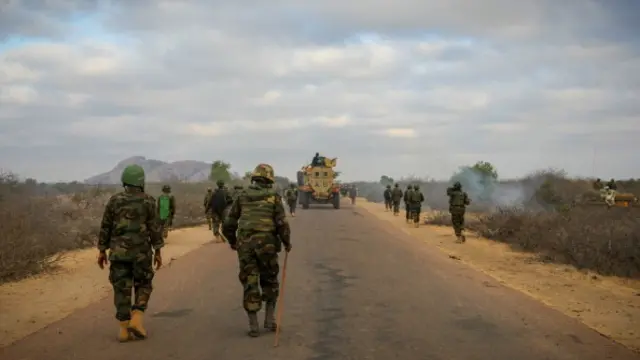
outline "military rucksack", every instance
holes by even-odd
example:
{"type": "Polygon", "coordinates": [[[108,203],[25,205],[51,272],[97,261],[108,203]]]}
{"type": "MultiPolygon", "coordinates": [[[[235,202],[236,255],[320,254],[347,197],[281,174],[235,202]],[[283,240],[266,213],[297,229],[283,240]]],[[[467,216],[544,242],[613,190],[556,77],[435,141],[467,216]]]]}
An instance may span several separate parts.
{"type": "Polygon", "coordinates": [[[158,197],[159,216],[161,220],[165,220],[169,218],[171,210],[171,199],[170,195],[166,194],[163,194],[158,197]]]}

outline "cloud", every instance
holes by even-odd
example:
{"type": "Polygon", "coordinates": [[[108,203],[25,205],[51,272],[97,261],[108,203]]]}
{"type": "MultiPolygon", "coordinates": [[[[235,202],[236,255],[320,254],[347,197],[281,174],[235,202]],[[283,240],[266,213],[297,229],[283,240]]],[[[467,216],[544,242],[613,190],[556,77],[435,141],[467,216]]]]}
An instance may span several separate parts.
{"type": "Polygon", "coordinates": [[[640,4],[597,0],[541,1],[488,0],[476,5],[460,0],[446,2],[399,0],[391,9],[378,0],[345,2],[332,0],[310,4],[285,0],[240,3],[197,0],[186,2],[155,0],[95,2],[55,0],[37,3],[9,1],[0,12],[0,151],[3,155],[0,167],[45,180],[79,180],[110,168],[123,157],[138,155],[167,160],[227,160],[241,173],[259,162],[271,162],[279,173],[290,176],[317,151],[338,159],[345,179],[377,179],[382,173],[397,177],[411,173],[446,178],[460,165],[479,160],[493,161],[503,176],[518,176],[541,167],[564,167],[569,173],[605,177],[637,177],[640,124],[640,49],[638,40],[640,4]],[[599,153],[593,173],[593,148],[599,153]]]}

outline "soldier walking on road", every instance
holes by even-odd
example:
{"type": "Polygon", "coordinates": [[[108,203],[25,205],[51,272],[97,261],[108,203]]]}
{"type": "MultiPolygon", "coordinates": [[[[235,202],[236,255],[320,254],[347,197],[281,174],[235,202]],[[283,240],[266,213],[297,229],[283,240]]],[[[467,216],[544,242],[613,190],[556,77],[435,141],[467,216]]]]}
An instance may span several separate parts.
{"type": "Polygon", "coordinates": [[[356,196],[357,198],[358,192],[357,187],[354,185],[350,187],[349,192],[349,196],[351,200],[351,204],[354,205],[356,201],[356,196]]]}
{"type": "Polygon", "coordinates": [[[408,197],[409,203],[410,201],[411,212],[413,219],[412,219],[416,227],[419,227],[421,208],[423,203],[425,199],[423,194],[420,190],[419,184],[416,184],[408,197]]]}
{"type": "Polygon", "coordinates": [[[385,205],[385,211],[391,211],[392,209],[392,193],[391,186],[389,185],[387,185],[385,190],[383,194],[385,205]]]}
{"type": "Polygon", "coordinates": [[[223,226],[223,234],[227,239],[232,249],[237,251],[239,262],[239,278],[243,288],[243,306],[248,315],[249,323],[249,336],[256,337],[260,335],[257,313],[261,310],[263,300],[265,303],[264,329],[274,331],[278,328],[275,319],[275,309],[279,294],[279,284],[278,277],[279,271],[278,254],[284,245],[286,251],[291,252],[290,229],[280,195],[272,188],[275,178],[273,168],[266,164],[259,164],[251,174],[252,185],[236,198],[226,219],[223,226]]]}
{"type": "Polygon", "coordinates": [[[408,184],[403,196],[403,200],[405,208],[406,222],[409,223],[411,218],[411,207],[409,201],[409,197],[413,190],[413,189],[412,185],[408,184]]]}
{"type": "Polygon", "coordinates": [[[204,199],[204,206],[205,214],[208,225],[209,230],[212,230],[212,215],[209,209],[209,203],[213,194],[212,189],[211,187],[207,187],[207,192],[204,199]]]}
{"type": "Polygon", "coordinates": [[[98,243],[98,265],[102,270],[110,261],[109,278],[114,290],[115,316],[120,323],[118,340],[124,342],[135,338],[143,339],[148,336],[143,324],[143,313],[147,308],[152,290],[152,281],[154,277],[153,264],[158,270],[162,264],[161,249],[164,245],[158,218],[155,199],[144,192],[145,176],[144,169],[136,164],[125,167],[121,177],[124,191],[113,195],[107,203],[102,220],[98,243]],[[132,289],[134,294],[132,304],[132,289]]]}
{"type": "Polygon", "coordinates": [[[296,188],[295,184],[290,184],[290,188],[285,191],[285,198],[287,202],[291,216],[295,217],[296,204],[297,202],[298,196],[298,192],[296,188]]]}
{"type": "Polygon", "coordinates": [[[175,214],[176,209],[174,196],[171,193],[171,187],[168,185],[164,185],[162,188],[162,194],[159,196],[157,206],[159,221],[160,219],[162,237],[166,239],[168,237],[168,233],[172,225],[175,214]]]}
{"type": "Polygon", "coordinates": [[[209,202],[208,210],[211,214],[212,218],[212,228],[215,239],[220,239],[220,228],[224,219],[224,214],[225,210],[232,201],[231,197],[225,187],[224,181],[218,180],[216,183],[217,187],[213,193],[211,198],[209,202]]]}
{"type": "Polygon", "coordinates": [[[393,211],[394,216],[396,216],[399,214],[400,202],[402,201],[403,197],[403,193],[401,189],[400,190],[399,185],[400,184],[396,183],[393,190],[392,191],[393,211]]]}
{"type": "Polygon", "coordinates": [[[449,210],[451,215],[451,219],[457,240],[458,243],[464,243],[467,238],[463,235],[464,225],[464,219],[466,208],[470,203],[470,200],[466,192],[462,191],[462,187],[460,182],[455,182],[453,186],[447,189],[447,194],[449,198],[449,210]]]}

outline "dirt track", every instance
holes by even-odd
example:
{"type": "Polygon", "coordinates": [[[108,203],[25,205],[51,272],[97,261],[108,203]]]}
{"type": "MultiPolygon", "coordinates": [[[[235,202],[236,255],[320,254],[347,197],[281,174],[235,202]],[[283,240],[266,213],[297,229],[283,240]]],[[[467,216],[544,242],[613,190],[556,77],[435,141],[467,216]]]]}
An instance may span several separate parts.
{"type": "Polygon", "coordinates": [[[96,303],[0,351],[2,360],[80,359],[109,360],[134,356],[140,359],[179,359],[183,360],[220,359],[409,359],[536,359],[626,360],[640,358],[629,350],[608,340],[585,326],[543,305],[448,257],[433,247],[426,247],[406,234],[378,220],[363,209],[346,206],[342,209],[320,208],[299,212],[299,216],[291,220],[294,234],[294,248],[290,257],[283,329],[279,348],[272,348],[273,334],[265,334],[259,339],[247,338],[245,316],[241,307],[241,289],[238,283],[235,254],[224,245],[210,244],[172,262],[169,268],[158,273],[147,321],[150,339],[121,345],[114,340],[116,325],[110,298],[96,303]]]}

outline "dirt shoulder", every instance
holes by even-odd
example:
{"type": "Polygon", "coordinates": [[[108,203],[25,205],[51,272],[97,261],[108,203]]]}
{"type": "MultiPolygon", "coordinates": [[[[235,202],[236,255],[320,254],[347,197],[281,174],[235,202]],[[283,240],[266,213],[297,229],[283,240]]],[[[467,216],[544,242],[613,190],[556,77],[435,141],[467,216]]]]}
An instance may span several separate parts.
{"type": "MultiPolygon", "coordinates": [[[[63,254],[59,269],[52,273],[44,274],[17,282],[0,285],[0,347],[6,346],[67,316],[76,310],[84,307],[109,295],[111,290],[107,270],[100,270],[96,264],[96,250],[92,248],[63,254]]],[[[171,261],[214,240],[211,231],[203,227],[181,229],[172,231],[163,250],[164,268],[171,267],[171,261]]]]}
{"type": "Polygon", "coordinates": [[[542,263],[533,255],[514,251],[507,245],[468,234],[466,244],[456,244],[453,229],[446,227],[421,225],[420,229],[406,223],[403,212],[397,218],[385,210],[382,204],[368,202],[364,199],[359,199],[358,205],[380,219],[420,240],[437,247],[452,258],[463,262],[476,269],[493,277],[505,285],[523,292],[553,308],[569,316],[577,319],[602,334],[635,350],[640,352],[640,281],[601,276],[586,272],[581,272],[570,266],[542,263]]]}

